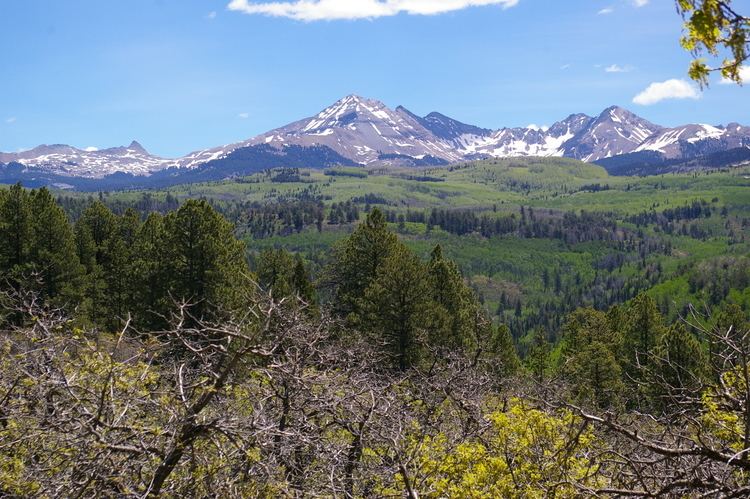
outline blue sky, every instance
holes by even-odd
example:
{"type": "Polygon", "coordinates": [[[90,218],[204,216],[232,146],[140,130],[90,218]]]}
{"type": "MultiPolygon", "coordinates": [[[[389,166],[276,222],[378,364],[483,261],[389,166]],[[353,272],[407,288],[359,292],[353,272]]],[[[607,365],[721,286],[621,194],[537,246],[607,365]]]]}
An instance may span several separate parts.
{"type": "MultiPolygon", "coordinates": [[[[46,143],[65,143],[80,147],[105,147],[126,144],[135,138],[153,153],[172,158],[199,149],[244,139],[315,113],[345,95],[353,93],[381,100],[393,108],[400,104],[421,115],[436,110],[468,123],[486,127],[548,125],[574,112],[596,114],[609,105],[619,104],[658,124],[750,122],[750,88],[714,83],[702,94],[678,81],[658,86],[634,103],[633,99],[653,83],[685,79],[690,56],[679,47],[681,21],[671,0],[390,0],[387,9],[372,0],[310,0],[311,9],[299,10],[292,0],[269,8],[264,0],[232,0],[206,0],[131,0],[123,3],[97,0],[10,0],[0,7],[0,44],[3,48],[0,78],[0,151],[15,151],[46,143]],[[299,20],[314,18],[358,17],[352,6],[358,3],[374,12],[368,19],[299,20]],[[436,6],[445,13],[426,15],[420,14],[436,6]],[[684,98],[657,99],[678,94],[684,98]]],[[[738,9],[748,11],[747,2],[739,1],[738,9]]]]}

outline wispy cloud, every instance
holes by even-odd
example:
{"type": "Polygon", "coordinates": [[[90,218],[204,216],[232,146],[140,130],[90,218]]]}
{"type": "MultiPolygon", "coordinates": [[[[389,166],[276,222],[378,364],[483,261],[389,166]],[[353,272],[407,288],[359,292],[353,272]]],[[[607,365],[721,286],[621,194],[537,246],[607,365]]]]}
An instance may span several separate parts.
{"type": "MultiPolygon", "coordinates": [[[[743,84],[750,83],[750,66],[742,66],[739,71],[740,78],[743,84]]],[[[722,78],[719,83],[725,85],[734,84],[735,82],[727,78],[722,78]]]]}
{"type": "Polygon", "coordinates": [[[644,6],[648,4],[649,2],[649,0],[632,0],[632,2],[634,6],[639,8],[644,6]]]}
{"type": "Polygon", "coordinates": [[[623,66],[616,64],[612,64],[606,67],[605,67],[604,71],[608,73],[624,73],[632,71],[633,68],[630,66],[623,66]]]}
{"type": "Polygon", "coordinates": [[[566,70],[572,67],[572,65],[570,64],[565,64],[560,67],[561,70],[566,70]]]}
{"type": "Polygon", "coordinates": [[[249,117],[249,113],[245,112],[243,112],[238,114],[238,118],[243,119],[248,119],[249,117]]]}
{"type": "Polygon", "coordinates": [[[211,20],[216,18],[217,16],[217,12],[215,11],[210,11],[206,16],[207,19],[211,20]]]}
{"type": "Polygon", "coordinates": [[[461,10],[471,7],[496,5],[506,9],[517,5],[520,0],[305,0],[262,2],[257,2],[249,0],[231,0],[227,7],[230,10],[250,14],[257,14],[276,17],[284,17],[304,21],[339,20],[370,19],[397,15],[403,13],[414,15],[434,15],[461,10]]]}
{"type": "Polygon", "coordinates": [[[657,82],[651,83],[648,87],[633,98],[633,103],[641,105],[651,105],[667,99],[699,99],[701,95],[699,90],[695,85],[680,79],[672,79],[661,82],[657,82]]]}
{"type": "Polygon", "coordinates": [[[8,124],[12,124],[16,122],[17,120],[17,118],[15,117],[9,117],[4,121],[8,124]]]}
{"type": "Polygon", "coordinates": [[[599,15],[606,15],[610,14],[614,12],[614,8],[610,6],[611,7],[607,7],[603,8],[596,13],[599,15]]]}

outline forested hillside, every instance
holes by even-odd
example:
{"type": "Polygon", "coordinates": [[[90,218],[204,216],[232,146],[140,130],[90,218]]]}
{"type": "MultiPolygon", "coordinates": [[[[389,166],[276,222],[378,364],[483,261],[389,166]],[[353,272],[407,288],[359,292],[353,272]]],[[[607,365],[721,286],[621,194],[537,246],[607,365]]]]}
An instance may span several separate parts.
{"type": "Polygon", "coordinates": [[[285,169],[218,184],[195,185],[168,192],[138,192],[86,197],[13,187],[0,191],[1,357],[0,366],[0,493],[9,496],[465,497],[468,489],[478,497],[675,496],[743,496],[750,493],[750,403],[747,353],[750,348],[747,180],[741,170],[707,175],[612,179],[597,168],[565,160],[539,163],[489,162],[408,174],[336,170],[327,174],[285,169]]]}
{"type": "MultiPolygon", "coordinates": [[[[601,168],[572,160],[531,158],[470,163],[445,168],[387,171],[341,168],[320,172],[296,169],[274,170],[229,182],[190,185],[168,191],[117,193],[101,196],[102,202],[121,215],[128,207],[146,213],[153,210],[165,213],[178,207],[185,199],[203,198],[235,225],[237,236],[246,241],[251,262],[264,250],[282,247],[305,258],[314,281],[320,280],[335,242],[347,236],[374,207],[380,208],[388,224],[410,248],[426,260],[436,244],[456,263],[494,322],[508,325],[523,354],[536,330],[543,329],[556,341],[565,315],[584,305],[602,310],[625,302],[645,291],[656,300],[660,312],[671,320],[686,313],[690,303],[717,307],[728,298],[744,307],[750,307],[750,295],[720,278],[712,285],[692,286],[691,282],[711,280],[700,268],[741,265],[749,250],[746,235],[750,221],[748,168],[701,174],[648,177],[611,177],[601,168]]],[[[59,202],[75,220],[93,198],[66,193],[59,202]]],[[[325,285],[320,291],[324,301],[331,298],[325,285]]]]}

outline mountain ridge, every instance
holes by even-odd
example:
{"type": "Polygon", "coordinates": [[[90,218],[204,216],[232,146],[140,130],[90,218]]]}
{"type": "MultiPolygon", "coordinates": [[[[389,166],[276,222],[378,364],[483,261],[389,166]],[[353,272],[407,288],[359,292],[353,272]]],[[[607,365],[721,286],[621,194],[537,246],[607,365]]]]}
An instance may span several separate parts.
{"type": "Polygon", "coordinates": [[[193,152],[179,158],[169,159],[152,155],[134,139],[129,145],[97,150],[81,149],[62,144],[44,145],[17,153],[0,153],[0,164],[14,164],[15,171],[28,171],[61,177],[103,178],[115,174],[149,176],[162,171],[178,172],[197,168],[216,169],[216,162],[221,162],[221,169],[232,163],[233,174],[292,164],[305,164],[306,154],[310,157],[310,167],[328,167],[331,161],[339,161],[343,164],[367,166],[418,166],[447,164],[476,159],[530,156],[575,158],[586,162],[606,162],[611,158],[620,157],[619,168],[630,158],[637,163],[647,150],[649,160],[673,164],[735,149],[750,148],[750,128],[733,122],[727,125],[688,124],[670,128],[655,124],[620,106],[610,106],[594,117],[583,113],[574,113],[548,127],[505,127],[494,130],[467,124],[436,111],[421,117],[401,105],[392,110],[381,101],[350,94],[311,116],[239,142],[193,152]],[[293,160],[280,158],[294,154],[293,160]]]}

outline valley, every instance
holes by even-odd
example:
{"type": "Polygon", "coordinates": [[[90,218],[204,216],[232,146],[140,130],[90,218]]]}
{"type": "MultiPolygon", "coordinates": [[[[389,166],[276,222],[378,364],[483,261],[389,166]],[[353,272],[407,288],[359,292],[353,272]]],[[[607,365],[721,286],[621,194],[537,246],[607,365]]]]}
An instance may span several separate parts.
{"type": "MultiPolygon", "coordinates": [[[[207,199],[234,224],[237,235],[246,242],[251,261],[263,251],[279,247],[303,256],[317,279],[330,260],[331,249],[354,229],[374,207],[384,211],[391,227],[408,246],[425,259],[437,243],[457,263],[494,322],[508,324],[522,354],[538,328],[544,328],[553,340],[559,337],[563,317],[577,307],[590,306],[601,309],[628,301],[641,292],[648,292],[671,321],[686,313],[689,307],[718,308],[730,294],[717,298],[687,285],[696,264],[730,258],[745,258],[750,248],[750,167],[644,177],[611,176],[602,167],[566,158],[512,158],[463,163],[448,167],[390,168],[275,169],[232,180],[175,186],[169,189],[104,193],[100,198],[118,214],[130,206],[145,214],[152,210],[167,212],[186,199],[207,199]]],[[[89,194],[59,193],[60,198],[74,216],[89,194]]],[[[731,300],[750,308],[748,289],[735,290],[731,300]]]]}

